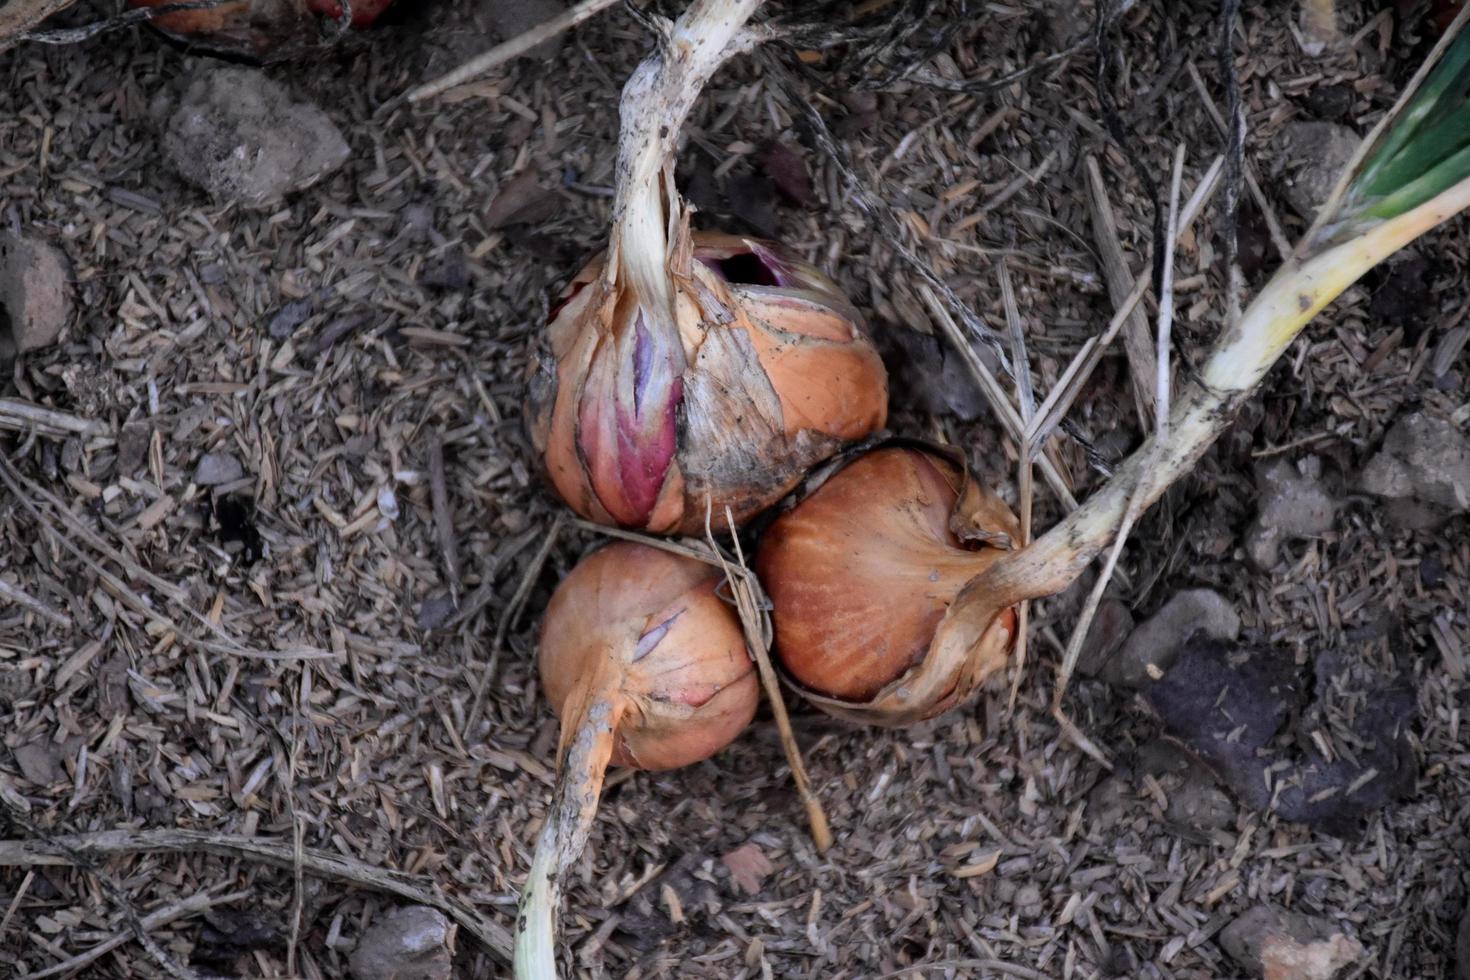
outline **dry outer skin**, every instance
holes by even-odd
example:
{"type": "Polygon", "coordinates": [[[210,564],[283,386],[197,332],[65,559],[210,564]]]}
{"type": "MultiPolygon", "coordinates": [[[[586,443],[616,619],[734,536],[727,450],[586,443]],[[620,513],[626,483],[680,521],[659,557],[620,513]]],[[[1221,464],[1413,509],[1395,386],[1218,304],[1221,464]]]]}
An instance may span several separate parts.
{"type": "Polygon", "coordinates": [[[875,724],[897,726],[934,716],[964,701],[989,674],[1005,663],[1014,639],[1016,615],[1006,602],[974,644],[953,659],[933,656],[933,637],[959,593],[991,566],[1020,533],[1010,509],[966,474],[947,452],[897,443],[846,460],[765,532],[756,567],[772,601],[776,652],[806,698],[833,715],[875,724]],[[990,543],[969,551],[960,543],[967,540],[990,543]]]}
{"type": "Polygon", "coordinates": [[[688,274],[673,276],[685,367],[681,374],[682,396],[675,400],[676,432],[673,459],[653,458],[636,472],[657,482],[657,497],[644,517],[622,496],[631,496],[626,475],[605,477],[589,443],[589,415],[625,410],[612,393],[588,387],[618,354],[616,315],[624,294],[607,282],[606,256],[597,256],[572,280],[546,332],[546,345],[530,380],[526,418],[530,434],[556,491],[577,512],[600,523],[631,525],[657,533],[704,534],[707,504],[715,531],[724,530],[727,506],[737,526],[790,491],[809,469],[848,443],[883,428],[887,410],[887,379],[883,364],[861,327],[861,318],[826,277],[776,244],[712,233],[685,234],[674,251],[689,249],[688,274]],[[720,270],[730,258],[746,258],[794,283],[790,286],[732,281],[720,270]]]}

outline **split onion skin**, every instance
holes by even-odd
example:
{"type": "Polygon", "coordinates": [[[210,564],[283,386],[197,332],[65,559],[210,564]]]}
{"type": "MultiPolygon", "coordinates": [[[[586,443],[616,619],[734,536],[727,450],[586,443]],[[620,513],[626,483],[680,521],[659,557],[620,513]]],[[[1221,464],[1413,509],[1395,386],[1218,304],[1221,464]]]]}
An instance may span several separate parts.
{"type": "Polygon", "coordinates": [[[787,494],[811,468],[850,444],[882,429],[887,419],[887,373],[855,310],[829,278],[779,244],[710,232],[684,233],[687,275],[670,277],[683,368],[664,405],[664,422],[644,431],[603,417],[612,411],[628,414],[637,397],[598,382],[618,352],[618,331],[630,329],[616,289],[608,284],[604,255],[597,256],[573,280],[554,309],[538,364],[533,367],[526,414],[530,439],[557,494],[578,514],[595,522],[658,534],[704,534],[707,512],[714,530],[727,531],[726,507],[737,527],[787,494]],[[618,436],[599,435],[601,422],[618,436]]]}
{"type": "Polygon", "coordinates": [[[843,463],[771,524],[762,537],[755,567],[772,605],[775,651],[788,677],[819,706],[865,722],[898,725],[934,716],[956,705],[974,689],[976,664],[1004,662],[1014,641],[1018,618],[1013,604],[1001,609],[964,664],[953,664],[953,679],[915,686],[913,698],[906,701],[903,679],[926,666],[937,631],[964,588],[1010,552],[994,544],[1012,541],[1020,530],[1005,503],[975,486],[954,458],[939,451],[905,443],[875,449],[843,463]],[[900,705],[893,713],[879,705],[889,701],[900,705]]]}

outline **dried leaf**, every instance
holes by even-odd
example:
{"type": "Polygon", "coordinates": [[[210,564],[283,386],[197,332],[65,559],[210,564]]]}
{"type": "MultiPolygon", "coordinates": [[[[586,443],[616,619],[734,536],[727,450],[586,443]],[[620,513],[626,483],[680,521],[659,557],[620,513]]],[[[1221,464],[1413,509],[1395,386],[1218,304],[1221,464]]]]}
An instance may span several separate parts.
{"type": "Polygon", "coordinates": [[[804,208],[815,207],[816,199],[806,161],[792,147],[777,141],[769,141],[762,148],[757,159],[762,170],[782,196],[791,203],[804,208]]]}
{"type": "Polygon", "coordinates": [[[537,223],[551,217],[556,211],[557,206],[555,193],[542,188],[538,171],[529,167],[502,183],[487,208],[485,215],[486,226],[491,229],[499,229],[517,225],[537,223]]]}

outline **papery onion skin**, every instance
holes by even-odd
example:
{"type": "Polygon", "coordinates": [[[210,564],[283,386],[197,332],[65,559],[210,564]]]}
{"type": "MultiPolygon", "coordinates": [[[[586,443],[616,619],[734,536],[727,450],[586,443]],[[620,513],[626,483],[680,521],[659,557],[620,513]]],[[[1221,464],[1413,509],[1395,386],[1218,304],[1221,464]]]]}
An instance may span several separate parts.
{"type": "MultiPolygon", "coordinates": [[[[151,26],[168,36],[216,53],[264,62],[281,60],[302,54],[320,41],[320,24],[329,24],[341,15],[341,8],[335,0],[227,0],[213,7],[162,14],[151,19],[151,26]]],[[[356,0],[352,4],[352,25],[356,28],[371,26],[394,0],[356,0]]],[[[128,0],[127,7],[134,8],[162,6],[176,0],[128,0]]]]}
{"type": "Polygon", "coordinates": [[[558,494],[580,515],[594,521],[657,533],[703,534],[707,510],[714,528],[725,531],[727,506],[737,526],[787,493],[811,467],[848,444],[883,428],[887,412],[887,376],[880,358],[861,328],[861,318],[831,280],[778,244],[711,233],[695,233],[685,244],[688,274],[670,276],[678,351],[660,349],[656,329],[638,336],[655,306],[628,299],[609,279],[604,256],[598,256],[572,280],[548,323],[545,348],[533,372],[526,414],[529,435],[558,494]],[[676,381],[662,372],[678,370],[676,381]]]}
{"type": "Polygon", "coordinates": [[[619,542],[604,547],[581,561],[556,590],[546,612],[539,645],[540,672],[546,697],[561,717],[578,679],[609,665],[619,678],[617,696],[627,701],[617,729],[611,764],[654,770],[677,768],[706,759],[727,745],[750,723],[759,699],[758,682],[735,610],[715,593],[722,578],[718,570],[702,562],[639,544],[619,542]]]}
{"type": "MultiPolygon", "coordinates": [[[[804,690],[835,701],[859,706],[871,701],[926,660],[937,629],[960,590],[1008,552],[988,545],[966,546],[952,528],[966,475],[951,459],[923,449],[905,445],[874,449],[845,464],[772,524],[762,537],[755,568],[773,606],[774,648],[784,669],[804,690]]],[[[1016,632],[1016,611],[1007,607],[985,639],[983,655],[1006,654],[1016,632]]],[[[966,695],[958,678],[929,704],[914,705],[904,721],[940,714],[966,695]]],[[[1006,510],[994,523],[1007,535],[1014,520],[1006,510]]],[[[992,513],[1004,506],[988,496],[985,504],[992,513]]],[[[880,716],[863,719],[884,724],[880,716]]]]}

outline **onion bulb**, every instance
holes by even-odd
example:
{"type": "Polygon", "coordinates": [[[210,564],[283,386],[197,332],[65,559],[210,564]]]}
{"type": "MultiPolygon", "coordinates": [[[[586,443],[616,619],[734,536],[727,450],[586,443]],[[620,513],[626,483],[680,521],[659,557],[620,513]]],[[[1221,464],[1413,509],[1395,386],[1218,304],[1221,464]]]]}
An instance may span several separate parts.
{"type": "Polygon", "coordinates": [[[655,55],[638,68],[624,89],[614,221],[608,248],[575,277],[552,314],[533,372],[526,413],[530,438],[557,493],[579,514],[594,521],[657,533],[703,533],[707,514],[724,531],[727,507],[737,525],[785,495],[810,467],[886,424],[887,375],[857,313],[829,278],[780,244],[725,235],[691,232],[687,210],[674,185],[672,164],[679,130],[704,82],[723,59],[741,47],[740,26],[758,4],[750,0],[695,0],[663,48],[680,56],[655,55]]]}
{"type": "Polygon", "coordinates": [[[724,576],[710,565],[645,545],[621,542],[603,547],[580,562],[556,590],[546,612],[539,641],[539,667],[545,693],[561,720],[556,789],[540,832],[517,923],[514,972],[517,978],[555,978],[555,921],[561,881],[585,845],[598,804],[606,767],[611,764],[650,770],[674,769],[706,759],[731,742],[751,721],[759,698],[757,679],[736,611],[716,594],[724,576]]]}
{"type": "MultiPolygon", "coordinates": [[[[339,0],[227,0],[212,7],[161,14],[150,21],[153,27],[168,36],[216,53],[259,61],[281,60],[301,53],[320,41],[322,24],[329,26],[343,15],[339,0]]],[[[352,27],[359,28],[371,26],[394,0],[351,0],[352,27]]],[[[154,7],[172,3],[176,0],[127,0],[130,8],[154,7]]]]}
{"type": "MultiPolygon", "coordinates": [[[[960,643],[946,642],[958,598],[1019,541],[1019,524],[1006,504],[970,477],[955,453],[921,444],[895,441],[835,465],[812,479],[801,500],[775,520],[762,537],[755,568],[771,602],[775,652],[788,677],[816,705],[840,717],[894,727],[935,716],[965,700],[994,671],[1004,665],[1013,647],[1017,628],[1016,597],[983,596],[984,621],[960,643]]],[[[977,597],[967,595],[965,608],[973,613],[977,597]]]]}

